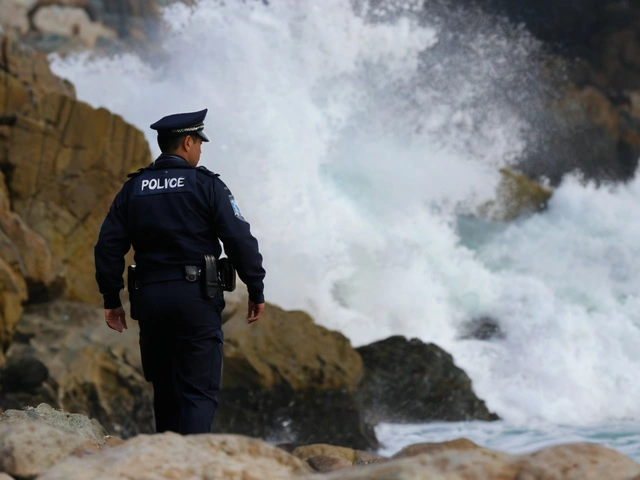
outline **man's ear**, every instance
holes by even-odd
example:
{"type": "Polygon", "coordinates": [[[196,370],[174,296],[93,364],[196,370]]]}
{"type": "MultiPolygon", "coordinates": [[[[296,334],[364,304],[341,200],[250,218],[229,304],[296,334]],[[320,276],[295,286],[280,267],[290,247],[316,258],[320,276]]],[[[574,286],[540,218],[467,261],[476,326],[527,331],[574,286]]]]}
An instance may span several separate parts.
{"type": "Polygon", "coordinates": [[[192,147],[194,142],[192,137],[190,136],[192,135],[188,135],[186,136],[185,136],[182,142],[182,146],[184,150],[188,152],[192,147]]]}

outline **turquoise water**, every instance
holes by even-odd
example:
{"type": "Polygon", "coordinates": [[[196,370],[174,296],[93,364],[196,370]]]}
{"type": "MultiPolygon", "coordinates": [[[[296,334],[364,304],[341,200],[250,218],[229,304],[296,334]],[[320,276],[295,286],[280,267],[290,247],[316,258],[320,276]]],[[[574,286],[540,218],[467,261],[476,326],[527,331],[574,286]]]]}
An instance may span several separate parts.
{"type": "Polygon", "coordinates": [[[469,439],[481,446],[513,454],[523,454],[532,452],[548,447],[561,444],[585,442],[595,443],[606,446],[640,462],[640,422],[635,421],[621,422],[583,426],[555,425],[541,423],[537,425],[517,426],[503,421],[493,422],[436,422],[425,424],[381,424],[376,427],[376,433],[383,447],[377,452],[384,456],[392,455],[407,445],[424,442],[441,442],[462,437],[469,439]]]}

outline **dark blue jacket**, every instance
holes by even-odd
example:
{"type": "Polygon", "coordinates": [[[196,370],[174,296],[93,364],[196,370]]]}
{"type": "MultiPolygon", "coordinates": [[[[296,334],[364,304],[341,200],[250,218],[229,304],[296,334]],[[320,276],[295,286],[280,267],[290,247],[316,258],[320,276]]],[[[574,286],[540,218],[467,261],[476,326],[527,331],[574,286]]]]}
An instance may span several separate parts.
{"type": "Polygon", "coordinates": [[[135,251],[134,259],[139,271],[148,272],[160,271],[188,265],[203,265],[203,256],[211,253],[218,259],[222,250],[219,241],[223,243],[225,252],[236,269],[241,279],[247,286],[250,300],[256,303],[264,303],[263,282],[265,274],[257,241],[250,231],[250,226],[241,214],[232,194],[219,177],[203,167],[192,167],[182,157],[163,154],[147,168],[136,173],[122,188],[116,196],[102,225],[95,249],[96,279],[105,302],[105,308],[114,308],[120,306],[119,292],[123,289],[124,257],[131,245],[135,251]]]}

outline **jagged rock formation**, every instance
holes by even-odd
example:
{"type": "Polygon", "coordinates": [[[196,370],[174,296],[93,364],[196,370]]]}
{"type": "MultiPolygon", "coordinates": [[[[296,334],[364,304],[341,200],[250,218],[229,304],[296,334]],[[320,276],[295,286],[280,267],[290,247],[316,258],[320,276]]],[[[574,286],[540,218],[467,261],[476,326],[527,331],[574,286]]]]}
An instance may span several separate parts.
{"type": "MultiPolygon", "coordinates": [[[[587,179],[599,181],[625,181],[634,175],[640,155],[640,6],[637,2],[564,0],[463,0],[463,4],[470,8],[478,8],[488,14],[506,17],[515,25],[524,25],[533,36],[544,42],[546,50],[551,54],[551,61],[541,67],[548,75],[561,78],[554,96],[542,116],[534,119],[535,127],[540,141],[533,141],[518,165],[519,169],[533,178],[547,177],[555,186],[566,172],[577,171],[587,179]]],[[[533,110],[536,106],[526,106],[533,110]]]]}
{"type": "Polygon", "coordinates": [[[6,351],[24,303],[62,297],[93,303],[99,302],[94,276],[92,250],[102,221],[114,196],[129,172],[147,164],[150,159],[149,147],[142,133],[119,117],[103,109],[95,109],[76,99],[73,86],[51,73],[44,55],[18,44],[8,37],[0,37],[0,287],[0,346],[6,351]]]}
{"type": "MultiPolygon", "coordinates": [[[[0,4],[0,25],[6,32],[20,36],[22,41],[44,52],[64,52],[105,47],[118,50],[139,46],[153,39],[160,16],[160,7],[180,0],[4,0],[0,4]]],[[[183,3],[192,4],[193,0],[184,0],[183,3]]]]}
{"type": "MultiPolygon", "coordinates": [[[[295,444],[326,443],[369,451],[379,446],[372,427],[379,421],[479,419],[486,420],[496,418],[474,394],[468,377],[454,365],[450,355],[434,346],[397,337],[355,350],[342,334],[317,325],[307,314],[297,311],[285,311],[269,303],[259,325],[247,325],[243,308],[230,309],[236,312],[225,324],[223,384],[213,430],[217,433],[235,433],[295,444]]],[[[119,335],[104,325],[101,308],[68,301],[57,301],[29,306],[20,323],[13,343],[7,353],[7,365],[0,370],[0,408],[4,410],[42,403],[95,418],[111,434],[125,438],[153,431],[151,385],[143,379],[138,342],[137,322],[131,321],[127,331],[119,335]]],[[[240,305],[246,305],[246,297],[238,296],[240,305]]]]}
{"type": "Polygon", "coordinates": [[[226,431],[254,436],[306,443],[329,442],[355,448],[374,448],[378,444],[371,424],[365,423],[356,398],[356,391],[362,372],[362,360],[345,336],[315,324],[309,315],[301,311],[286,312],[275,306],[269,305],[260,321],[259,329],[247,324],[244,311],[240,310],[225,325],[224,372],[219,412],[216,421],[216,431],[226,431]]]}
{"type": "Polygon", "coordinates": [[[54,410],[45,404],[26,412],[9,411],[0,417],[0,479],[81,480],[98,478],[121,479],[141,478],[170,479],[182,478],[197,479],[260,480],[264,478],[286,480],[314,480],[320,471],[327,480],[401,479],[418,480],[429,478],[445,480],[476,479],[500,479],[505,480],[530,479],[631,480],[640,476],[640,464],[614,450],[595,444],[578,443],[552,446],[522,455],[514,455],[482,447],[465,438],[438,443],[424,443],[409,445],[390,458],[330,445],[305,445],[291,451],[271,445],[261,440],[238,435],[214,434],[184,436],[169,432],[156,435],[142,435],[123,441],[115,437],[103,437],[100,426],[80,416],[54,410]]]}
{"type": "Polygon", "coordinates": [[[450,354],[433,344],[426,344],[418,339],[409,339],[399,336],[394,336],[356,349],[363,359],[364,373],[358,392],[365,414],[365,419],[374,424],[381,422],[425,422],[435,420],[462,421],[471,420],[497,420],[498,416],[488,410],[484,402],[474,394],[470,380],[466,373],[456,366],[450,354]]]}

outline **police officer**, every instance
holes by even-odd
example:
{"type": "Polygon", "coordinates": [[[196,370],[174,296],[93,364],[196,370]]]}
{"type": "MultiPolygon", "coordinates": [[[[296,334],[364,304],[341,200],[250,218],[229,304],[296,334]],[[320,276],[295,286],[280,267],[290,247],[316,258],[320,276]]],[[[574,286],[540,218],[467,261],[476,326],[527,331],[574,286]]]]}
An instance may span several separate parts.
{"type": "Polygon", "coordinates": [[[103,223],[95,249],[96,278],[103,298],[107,325],[120,333],[128,327],[119,294],[123,288],[124,256],[133,246],[137,276],[135,294],[132,305],[140,327],[140,347],[145,378],[153,383],[156,432],[172,431],[184,434],[209,433],[213,423],[221,381],[223,334],[221,328],[221,313],[225,305],[222,292],[216,282],[210,283],[211,271],[207,275],[208,289],[202,288],[206,269],[205,254],[220,258],[222,241],[227,256],[246,285],[249,294],[247,319],[250,324],[259,319],[264,309],[263,281],[265,274],[258,245],[232,194],[219,177],[203,167],[198,167],[202,143],[210,141],[204,131],[204,119],[208,111],[204,110],[166,116],[150,126],[158,132],[157,140],[162,153],[150,166],[132,174],[115,198],[103,223]]]}

